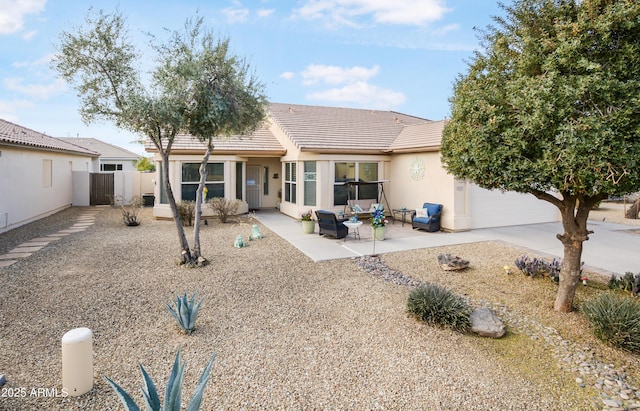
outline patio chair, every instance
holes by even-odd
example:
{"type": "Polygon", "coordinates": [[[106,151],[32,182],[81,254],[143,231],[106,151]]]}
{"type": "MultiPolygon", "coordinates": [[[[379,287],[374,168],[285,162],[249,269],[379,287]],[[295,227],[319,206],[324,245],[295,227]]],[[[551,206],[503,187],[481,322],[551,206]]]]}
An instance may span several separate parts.
{"type": "Polygon", "coordinates": [[[342,223],[346,220],[338,218],[334,212],[323,210],[316,210],[315,212],[317,217],[319,229],[319,235],[324,235],[334,237],[340,239],[346,237],[348,233],[348,228],[342,223]]]}
{"type": "Polygon", "coordinates": [[[440,222],[442,207],[444,207],[440,204],[428,203],[424,203],[422,209],[414,210],[411,213],[412,229],[424,229],[430,232],[435,232],[440,230],[440,222]]]}

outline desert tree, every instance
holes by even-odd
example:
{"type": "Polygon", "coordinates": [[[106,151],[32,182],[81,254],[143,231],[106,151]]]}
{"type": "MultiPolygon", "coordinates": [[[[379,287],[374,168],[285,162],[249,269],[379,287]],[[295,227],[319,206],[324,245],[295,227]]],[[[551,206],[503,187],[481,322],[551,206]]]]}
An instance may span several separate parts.
{"type": "Polygon", "coordinates": [[[505,17],[495,17],[493,25],[480,32],[481,47],[469,61],[468,71],[456,78],[451,104],[451,118],[443,131],[442,158],[446,169],[457,178],[468,180],[484,188],[529,193],[556,206],[560,213],[564,232],[556,236],[563,243],[564,255],[554,309],[563,312],[571,311],[580,273],[583,244],[593,232],[586,227],[590,210],[609,195],[630,193],[640,190],[640,33],[640,3],[633,0],[517,0],[510,6],[501,5],[505,17]]]}
{"type": "MultiPolygon", "coordinates": [[[[207,144],[206,154],[210,152],[213,140],[233,132],[252,129],[246,121],[242,130],[236,126],[237,117],[235,98],[242,99],[244,95],[216,94],[223,87],[211,87],[206,90],[199,89],[203,78],[207,78],[217,85],[229,81],[238,84],[243,83],[237,78],[227,78],[232,68],[247,73],[247,64],[239,65],[239,59],[228,54],[228,40],[215,42],[211,33],[202,29],[202,19],[187,20],[184,31],[171,33],[165,43],[158,41],[156,37],[150,36],[150,49],[156,52],[154,56],[157,65],[149,73],[142,71],[146,64],[154,59],[141,55],[134,45],[126,26],[126,20],[119,11],[112,14],[99,11],[88,10],[84,26],[62,32],[52,66],[67,82],[73,85],[80,100],[80,114],[84,122],[108,121],[151,142],[160,155],[164,188],[178,233],[181,251],[181,263],[193,266],[206,262],[201,256],[199,241],[199,226],[193,228],[197,246],[191,249],[186,237],[169,178],[169,159],[176,136],[182,133],[195,132],[194,136],[207,144]],[[213,117],[218,121],[218,129],[206,128],[213,117]],[[217,71],[216,63],[225,68],[217,71]],[[214,62],[209,56],[219,56],[214,62]],[[213,115],[206,109],[217,110],[213,115]]],[[[260,84],[251,77],[254,83],[246,82],[247,90],[260,92],[256,102],[263,103],[260,84]]],[[[200,201],[206,177],[201,179],[198,190],[200,201]]],[[[258,124],[262,117],[257,114],[252,117],[258,124]]],[[[255,108],[259,113],[263,113],[262,108],[255,108]]]]}

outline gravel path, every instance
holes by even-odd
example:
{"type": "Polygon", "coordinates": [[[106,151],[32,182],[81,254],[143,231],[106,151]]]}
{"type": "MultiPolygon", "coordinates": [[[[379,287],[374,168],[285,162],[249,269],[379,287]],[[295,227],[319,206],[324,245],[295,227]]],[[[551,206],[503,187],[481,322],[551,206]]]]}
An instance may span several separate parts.
{"type": "MultiPolygon", "coordinates": [[[[141,401],[139,363],[143,364],[162,390],[178,346],[182,347],[183,358],[187,361],[183,398],[189,399],[198,377],[213,351],[218,354],[205,395],[202,410],[304,409],[481,410],[546,410],[588,409],[580,395],[551,396],[540,381],[526,379],[521,372],[504,366],[485,344],[502,344],[427,326],[404,314],[408,288],[369,274],[350,259],[316,263],[261,225],[264,237],[241,249],[232,247],[237,234],[250,235],[252,221],[202,226],[202,249],[213,264],[196,270],[176,266],[179,249],[173,222],[152,220],[149,209],[144,209],[140,227],[124,227],[118,209],[103,208],[89,228],[61,238],[9,267],[1,268],[0,311],[0,374],[5,374],[8,381],[0,398],[0,410],[96,410],[121,409],[119,402],[102,377],[108,375],[141,401]],[[60,338],[67,330],[86,326],[94,332],[94,389],[85,396],[60,398],[32,395],[32,388],[61,388],[60,338]],[[194,335],[183,335],[163,305],[177,295],[196,291],[205,298],[194,335]],[[26,388],[26,397],[7,398],[8,389],[26,388]]],[[[29,239],[49,235],[74,224],[86,208],[71,208],[44,220],[0,235],[0,253],[5,253],[29,239]]],[[[473,258],[499,253],[500,245],[484,243],[473,258]]]]}

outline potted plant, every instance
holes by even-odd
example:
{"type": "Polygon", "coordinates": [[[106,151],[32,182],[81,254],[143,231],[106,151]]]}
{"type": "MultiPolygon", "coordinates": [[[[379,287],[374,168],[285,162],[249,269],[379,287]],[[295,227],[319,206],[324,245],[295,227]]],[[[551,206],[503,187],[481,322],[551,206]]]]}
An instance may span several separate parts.
{"type": "Polygon", "coordinates": [[[303,228],[303,232],[306,234],[311,234],[314,232],[315,228],[315,221],[312,220],[312,211],[311,209],[301,215],[302,224],[303,228]]]}
{"type": "Polygon", "coordinates": [[[372,214],[371,223],[372,237],[376,240],[380,241],[384,240],[385,232],[385,227],[388,222],[384,215],[384,208],[381,206],[375,208],[372,214]]]}

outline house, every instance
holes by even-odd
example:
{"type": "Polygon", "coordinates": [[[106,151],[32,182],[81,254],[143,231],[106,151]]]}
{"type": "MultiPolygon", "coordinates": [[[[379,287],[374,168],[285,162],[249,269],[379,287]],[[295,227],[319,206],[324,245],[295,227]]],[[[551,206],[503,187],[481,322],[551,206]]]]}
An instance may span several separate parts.
{"type": "Polygon", "coordinates": [[[99,167],[95,171],[103,172],[122,171],[137,171],[136,162],[143,156],[112,144],[107,143],[95,138],[75,138],[67,137],[59,139],[87,149],[96,152],[100,154],[99,161],[99,167]]]}
{"type": "Polygon", "coordinates": [[[72,205],[89,206],[89,174],[98,159],[98,153],[76,145],[49,136],[4,120],[0,119],[0,233],[4,232],[55,213],[72,205]]]}
{"type": "MultiPolygon", "coordinates": [[[[208,197],[236,198],[243,201],[239,213],[254,209],[279,207],[281,212],[296,218],[309,209],[345,210],[346,204],[383,202],[388,210],[401,208],[416,209],[426,202],[443,203],[442,229],[454,231],[488,227],[558,221],[559,217],[556,209],[530,195],[485,190],[467,181],[461,181],[448,174],[442,166],[439,149],[445,121],[434,121],[391,111],[371,110],[271,103],[263,126],[250,137],[236,136],[216,142],[208,164],[208,197]],[[356,185],[347,182],[378,182],[356,185]]],[[[199,178],[198,168],[205,150],[203,145],[188,135],[180,135],[175,139],[170,158],[169,177],[177,200],[194,200],[199,178]]],[[[154,215],[159,218],[171,218],[163,185],[157,183],[154,215]]],[[[164,179],[160,165],[161,158],[151,143],[147,141],[146,150],[156,155],[158,183],[164,179]]]]}

